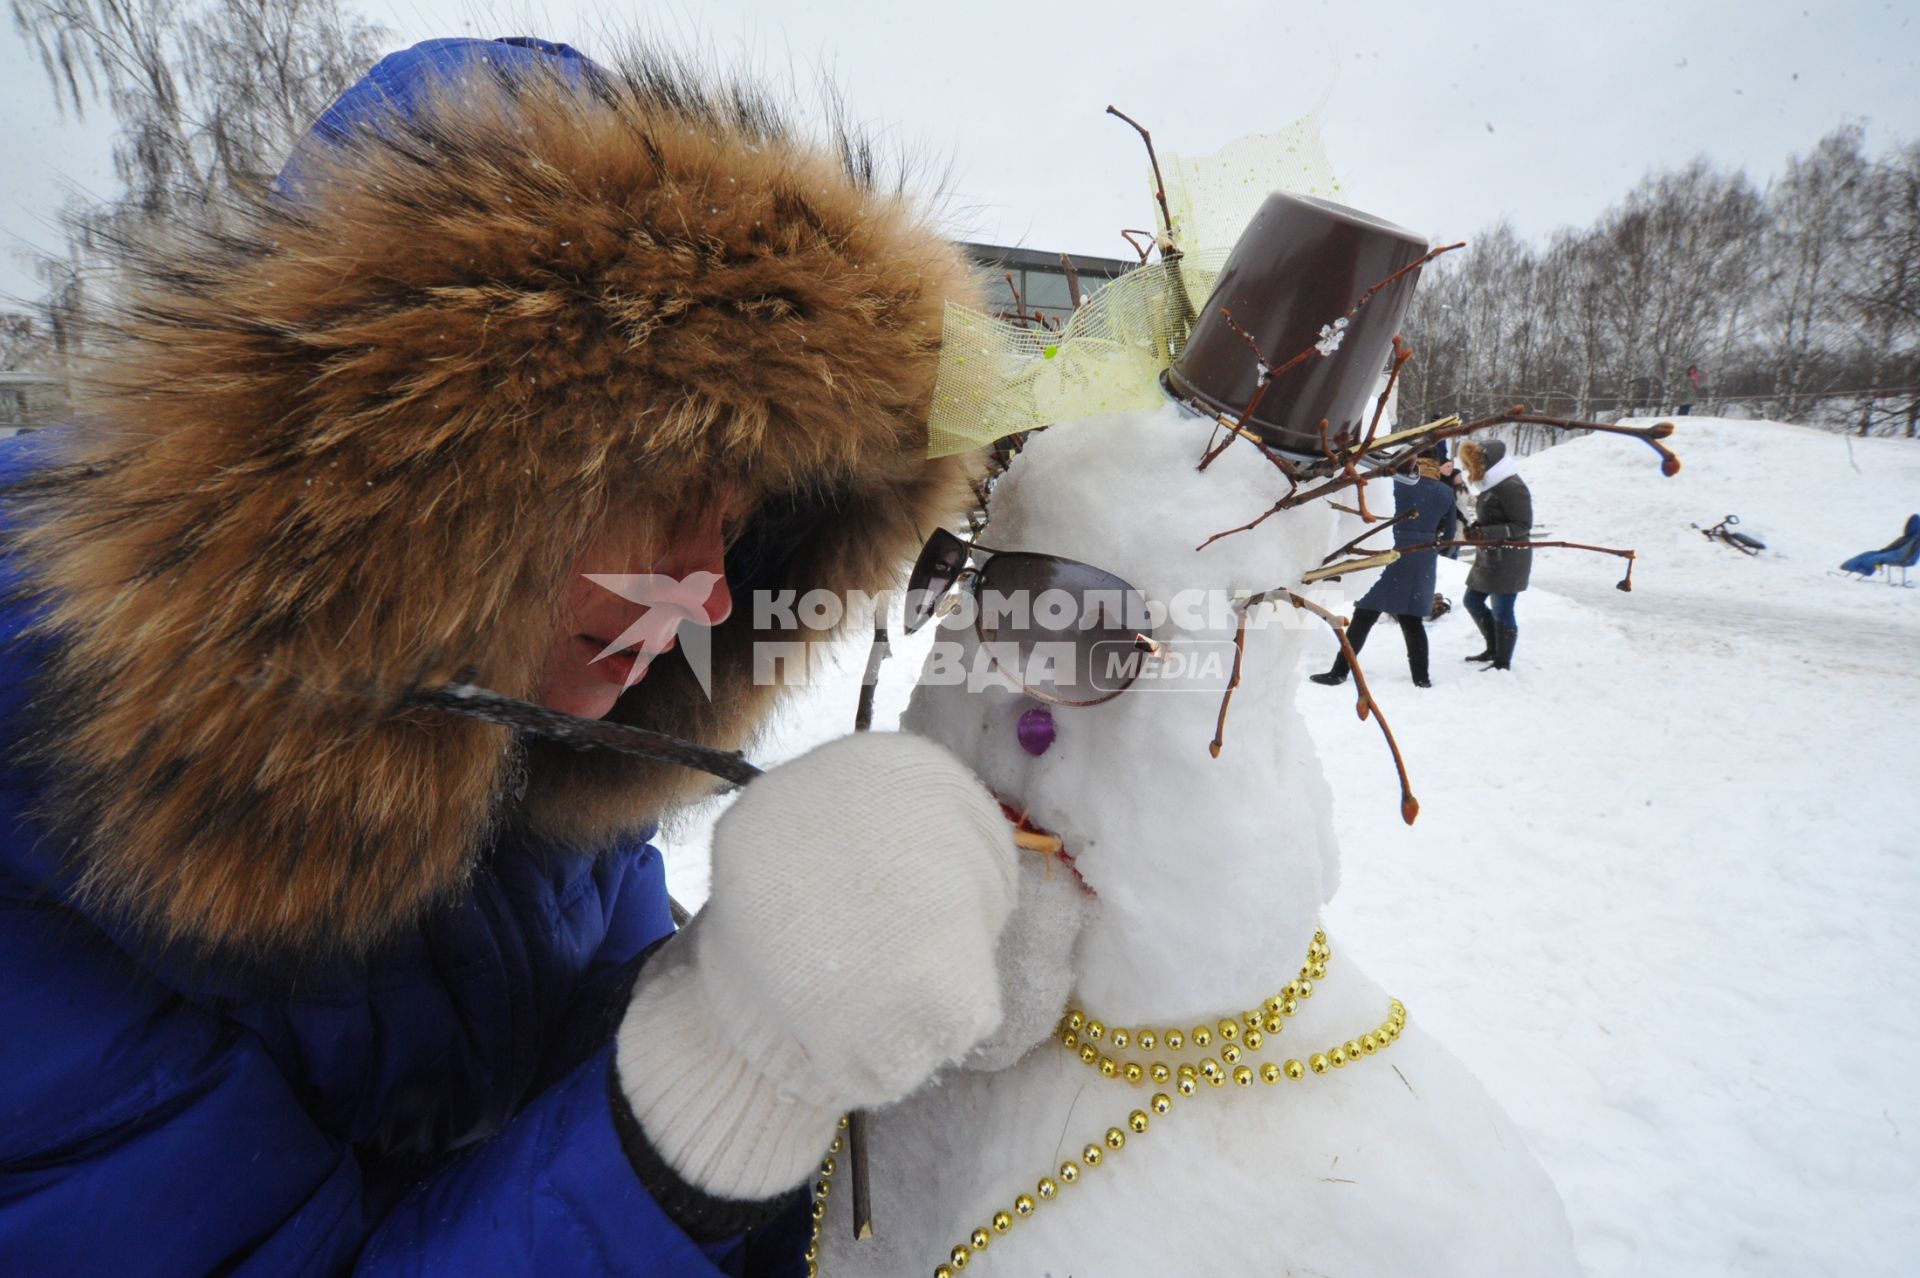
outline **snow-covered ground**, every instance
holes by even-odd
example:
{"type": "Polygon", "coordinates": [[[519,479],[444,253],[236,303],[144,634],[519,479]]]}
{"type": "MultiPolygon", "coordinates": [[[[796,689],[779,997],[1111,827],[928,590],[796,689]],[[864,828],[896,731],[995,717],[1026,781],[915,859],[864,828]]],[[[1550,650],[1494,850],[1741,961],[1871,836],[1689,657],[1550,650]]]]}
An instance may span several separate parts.
{"type": "MultiPolygon", "coordinates": [[[[1889,542],[1920,504],[1920,444],[1848,438],[1776,423],[1683,418],[1673,441],[1686,469],[1664,480],[1649,449],[1620,437],[1587,437],[1522,461],[1544,536],[1639,549],[1633,594],[1616,592],[1620,561],[1572,551],[1537,551],[1513,673],[1485,672],[1458,659],[1480,643],[1462,611],[1431,626],[1435,687],[1411,688],[1393,628],[1376,629],[1364,663],[1408,757],[1423,815],[1411,830],[1400,823],[1390,763],[1375,728],[1354,718],[1351,691],[1303,684],[1301,695],[1334,789],[1345,874],[1326,921],[1506,1105],[1559,1185],[1590,1275],[1892,1275],[1920,1266],[1920,1106],[1913,1081],[1920,1042],[1920,803],[1910,776],[1920,734],[1920,592],[1829,575],[1846,556],[1889,542]],[[1770,549],[1751,559],[1694,532],[1731,512],[1770,549]]],[[[865,645],[853,646],[838,677],[807,693],[755,756],[770,764],[850,728],[865,645]]],[[[705,896],[707,813],[667,839],[671,881],[688,904],[705,896]]],[[[896,720],[920,661],[917,644],[903,647],[885,671],[877,726],[896,720]]],[[[1466,569],[1443,561],[1440,588],[1458,602],[1466,569]]]]}

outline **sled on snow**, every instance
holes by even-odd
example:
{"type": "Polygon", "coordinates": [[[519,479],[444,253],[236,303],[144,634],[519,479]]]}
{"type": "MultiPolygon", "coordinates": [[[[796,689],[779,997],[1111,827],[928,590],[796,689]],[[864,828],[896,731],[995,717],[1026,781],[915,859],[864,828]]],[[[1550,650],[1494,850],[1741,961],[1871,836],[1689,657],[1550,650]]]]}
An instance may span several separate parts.
{"type": "Polygon", "coordinates": [[[1754,537],[1734,530],[1740,521],[1737,515],[1729,514],[1720,522],[1707,528],[1701,528],[1698,524],[1691,525],[1710,540],[1718,540],[1749,556],[1755,556],[1767,546],[1754,537]]]}
{"type": "Polygon", "coordinates": [[[1864,552],[1849,559],[1840,566],[1843,573],[1857,574],[1864,579],[1872,577],[1878,571],[1884,570],[1888,584],[1892,584],[1892,569],[1900,568],[1902,586],[1908,586],[1907,571],[1920,561],[1920,513],[1910,516],[1900,537],[1879,550],[1864,552]]]}

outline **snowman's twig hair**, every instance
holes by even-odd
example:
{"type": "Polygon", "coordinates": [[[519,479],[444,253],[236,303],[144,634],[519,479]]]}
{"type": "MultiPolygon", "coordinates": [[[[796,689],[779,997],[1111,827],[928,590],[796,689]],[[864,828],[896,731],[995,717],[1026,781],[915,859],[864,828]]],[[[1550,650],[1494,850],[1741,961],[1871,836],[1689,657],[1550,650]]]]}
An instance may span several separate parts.
{"type": "Polygon", "coordinates": [[[1179,249],[1172,240],[1172,223],[1163,181],[1149,131],[1125,113],[1110,105],[1105,109],[1107,113],[1115,116],[1136,130],[1142,138],[1153,170],[1156,186],[1155,196],[1160,208],[1165,236],[1162,246],[1162,257],[1178,256],[1179,249]]]}
{"type": "MultiPolygon", "coordinates": [[[[1401,813],[1403,821],[1411,826],[1417,818],[1420,806],[1411,789],[1410,779],[1404,758],[1390,727],[1373,698],[1358,657],[1347,637],[1348,618],[1337,616],[1316,603],[1284,587],[1277,587],[1247,597],[1237,605],[1242,611],[1242,633],[1246,616],[1258,605],[1285,601],[1296,608],[1306,610],[1326,622],[1333,630],[1356,682],[1359,697],[1355,711],[1363,721],[1371,714],[1380,728],[1394,762],[1401,789],[1401,813]]],[[[1237,681],[1238,661],[1236,656],[1235,679],[1230,683],[1223,701],[1212,752],[1217,756],[1226,713],[1226,703],[1237,681]]]]}
{"type": "Polygon", "coordinates": [[[1399,334],[1395,334],[1392,340],[1393,359],[1386,384],[1376,401],[1375,410],[1366,434],[1355,456],[1364,456],[1374,447],[1378,432],[1378,427],[1402,370],[1414,355],[1414,348],[1399,334]]]}

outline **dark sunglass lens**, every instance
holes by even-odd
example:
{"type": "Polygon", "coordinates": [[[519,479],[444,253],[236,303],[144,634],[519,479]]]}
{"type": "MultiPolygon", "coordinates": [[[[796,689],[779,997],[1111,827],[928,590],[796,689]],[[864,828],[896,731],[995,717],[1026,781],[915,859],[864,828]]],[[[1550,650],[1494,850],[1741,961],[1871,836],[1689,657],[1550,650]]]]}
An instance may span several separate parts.
{"type": "Polygon", "coordinates": [[[983,567],[977,590],[980,635],[994,663],[1037,698],[1075,705],[1095,704],[1120,693],[1138,677],[1143,653],[1141,638],[1149,629],[1147,602],[1139,592],[1115,575],[1085,564],[1046,555],[1017,553],[996,555],[983,567]]]}
{"type": "Polygon", "coordinates": [[[905,629],[910,634],[916,631],[932,617],[940,601],[953,586],[966,562],[967,550],[965,543],[947,530],[937,530],[924,547],[910,575],[906,600],[905,629]]]}

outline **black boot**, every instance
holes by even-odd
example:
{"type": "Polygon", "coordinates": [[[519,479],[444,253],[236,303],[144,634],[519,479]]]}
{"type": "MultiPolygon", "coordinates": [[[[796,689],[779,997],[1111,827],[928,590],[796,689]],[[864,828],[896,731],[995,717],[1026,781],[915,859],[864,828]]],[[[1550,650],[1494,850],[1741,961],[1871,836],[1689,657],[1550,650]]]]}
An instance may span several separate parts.
{"type": "Polygon", "coordinates": [[[1512,658],[1517,639],[1517,628],[1497,625],[1494,628],[1494,658],[1490,669],[1506,671],[1511,669],[1512,658]]]}
{"type": "MultiPolygon", "coordinates": [[[[1348,646],[1356,656],[1364,646],[1369,632],[1380,615],[1376,610],[1361,608],[1355,610],[1353,619],[1347,630],[1348,646]]],[[[1349,663],[1344,649],[1336,655],[1333,666],[1325,672],[1308,676],[1311,681],[1326,686],[1338,686],[1346,681],[1349,671],[1349,663]]]]}
{"type": "Polygon", "coordinates": [[[1465,660],[1469,662],[1489,662],[1495,659],[1495,640],[1493,623],[1475,617],[1474,621],[1483,636],[1485,647],[1481,652],[1467,656],[1465,660]]]}
{"type": "Polygon", "coordinates": [[[1427,688],[1431,686],[1429,675],[1429,646],[1423,618],[1416,616],[1401,616],[1399,620],[1407,650],[1409,670],[1413,685],[1418,688],[1427,688]]]}

